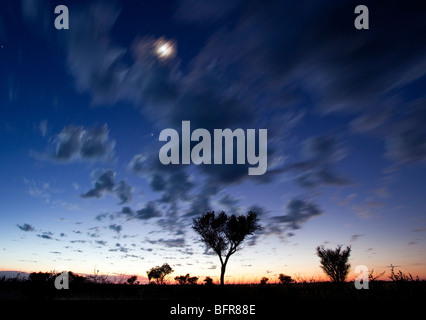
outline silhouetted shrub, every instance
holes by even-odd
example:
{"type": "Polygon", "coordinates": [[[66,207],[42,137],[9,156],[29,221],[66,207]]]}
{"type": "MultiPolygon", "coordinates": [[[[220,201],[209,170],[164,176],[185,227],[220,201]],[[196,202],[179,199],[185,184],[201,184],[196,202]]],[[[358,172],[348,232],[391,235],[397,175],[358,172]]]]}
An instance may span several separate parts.
{"type": "Polygon", "coordinates": [[[29,278],[30,281],[35,284],[44,284],[49,283],[54,281],[54,279],[55,275],[53,273],[45,272],[32,272],[34,273],[30,273],[29,278]]]}
{"type": "Polygon", "coordinates": [[[190,277],[189,273],[184,276],[177,276],[174,278],[178,283],[178,284],[182,285],[189,284],[196,284],[198,280],[198,277],[190,277]]]}
{"type": "Polygon", "coordinates": [[[208,286],[213,285],[213,279],[210,277],[206,276],[206,278],[202,281],[206,283],[204,284],[208,286]]]}
{"type": "Polygon", "coordinates": [[[186,276],[177,276],[173,279],[178,282],[179,285],[183,285],[186,284],[187,279],[189,275],[188,273],[186,276]]]}
{"type": "Polygon", "coordinates": [[[278,278],[281,284],[289,284],[293,282],[295,281],[290,277],[292,276],[285,275],[281,273],[278,278]]]}
{"type": "Polygon", "coordinates": [[[372,270],[369,274],[368,276],[369,282],[374,282],[379,278],[385,274],[385,271],[382,272],[382,273],[374,275],[374,269],[372,269],[372,270]]]}
{"type": "Polygon", "coordinates": [[[129,277],[126,282],[127,282],[127,284],[131,285],[138,284],[139,282],[135,280],[137,280],[137,276],[136,275],[132,275],[134,276],[129,277]]]}
{"type": "Polygon", "coordinates": [[[260,281],[261,286],[262,285],[266,285],[269,280],[270,279],[266,277],[262,277],[260,281]]]}
{"type": "Polygon", "coordinates": [[[324,246],[319,246],[316,248],[317,254],[320,258],[321,267],[327,276],[334,282],[344,282],[347,276],[350,266],[348,261],[351,249],[349,245],[346,249],[342,250],[342,245],[338,245],[336,249],[325,249],[324,246]]]}
{"type": "Polygon", "coordinates": [[[188,284],[192,284],[193,285],[197,284],[198,278],[199,277],[189,277],[188,280],[188,284]]]}
{"type": "Polygon", "coordinates": [[[406,274],[404,274],[400,269],[396,274],[394,271],[395,265],[394,267],[391,263],[391,275],[388,277],[394,282],[404,282],[419,281],[418,275],[415,280],[412,275],[410,273],[406,274]]]}
{"type": "Polygon", "coordinates": [[[86,277],[76,274],[70,271],[68,273],[68,278],[70,283],[74,285],[79,285],[85,283],[86,283],[86,277]]]}
{"type": "Polygon", "coordinates": [[[100,284],[107,284],[112,282],[108,279],[108,275],[105,275],[99,274],[99,270],[96,270],[93,275],[90,275],[86,277],[86,281],[91,283],[100,284]]]}
{"type": "Polygon", "coordinates": [[[165,284],[165,278],[166,276],[174,271],[167,263],[164,263],[161,267],[159,266],[154,267],[147,271],[148,278],[149,280],[154,279],[156,284],[165,284]]]}

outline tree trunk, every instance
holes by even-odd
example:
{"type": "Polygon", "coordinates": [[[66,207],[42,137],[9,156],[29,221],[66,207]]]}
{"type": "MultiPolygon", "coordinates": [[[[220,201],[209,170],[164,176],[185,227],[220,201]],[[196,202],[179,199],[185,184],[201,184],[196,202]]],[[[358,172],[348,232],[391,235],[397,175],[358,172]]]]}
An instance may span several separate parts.
{"type": "Polygon", "coordinates": [[[225,273],[226,265],[225,263],[222,263],[221,268],[220,284],[222,287],[224,284],[224,277],[225,273]]]}
{"type": "Polygon", "coordinates": [[[226,256],[225,261],[224,259],[223,263],[221,258],[221,284],[223,287],[224,283],[224,277],[227,263],[229,259],[229,258],[235,251],[232,252],[231,249],[226,256]]]}

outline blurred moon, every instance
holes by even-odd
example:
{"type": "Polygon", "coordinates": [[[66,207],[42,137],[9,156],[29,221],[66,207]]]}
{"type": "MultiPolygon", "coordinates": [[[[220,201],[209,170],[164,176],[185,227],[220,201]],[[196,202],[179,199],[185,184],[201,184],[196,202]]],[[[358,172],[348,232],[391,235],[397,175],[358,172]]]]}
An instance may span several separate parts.
{"type": "Polygon", "coordinates": [[[162,39],[160,39],[154,43],[154,51],[156,55],[159,59],[166,59],[174,57],[176,49],[175,50],[175,45],[173,42],[162,39]]]}

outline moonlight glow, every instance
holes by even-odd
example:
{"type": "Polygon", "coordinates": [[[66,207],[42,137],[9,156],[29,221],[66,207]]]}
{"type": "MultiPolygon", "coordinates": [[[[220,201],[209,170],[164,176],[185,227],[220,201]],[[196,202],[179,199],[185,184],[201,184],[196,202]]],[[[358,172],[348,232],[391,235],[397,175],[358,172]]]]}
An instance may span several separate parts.
{"type": "Polygon", "coordinates": [[[161,39],[155,43],[155,53],[159,59],[167,59],[173,57],[175,54],[175,47],[173,42],[168,41],[161,39]]]}

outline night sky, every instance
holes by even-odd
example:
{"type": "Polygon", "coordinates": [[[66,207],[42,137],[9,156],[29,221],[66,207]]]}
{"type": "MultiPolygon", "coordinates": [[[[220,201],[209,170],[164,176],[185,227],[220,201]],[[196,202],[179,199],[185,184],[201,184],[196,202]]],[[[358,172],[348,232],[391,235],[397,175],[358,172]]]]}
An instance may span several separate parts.
{"type": "Polygon", "coordinates": [[[220,271],[219,258],[205,247],[191,227],[192,219],[209,210],[242,215],[253,209],[258,215],[263,229],[247,240],[241,250],[229,259],[226,277],[227,282],[258,281],[263,275],[273,280],[281,273],[304,278],[324,278],[314,248],[320,244],[332,248],[341,243],[352,247],[350,279],[357,264],[388,273],[390,264],[426,279],[426,167],[426,3],[418,1],[222,1],[59,1],[13,0],[0,2],[0,270],[47,271],[64,266],[74,272],[90,274],[96,270],[107,275],[134,274],[145,276],[149,268],[168,262],[178,275],[210,276],[217,281],[220,271]],[[262,175],[248,175],[249,164],[163,164],[159,161],[160,131],[171,127],[181,134],[182,121],[190,121],[191,129],[204,128],[213,134],[214,129],[267,129],[267,172],[262,175]],[[369,29],[356,30],[354,8],[359,4],[368,5],[369,29]],[[69,29],[55,29],[55,6],[63,4],[69,8],[69,29]]]}

